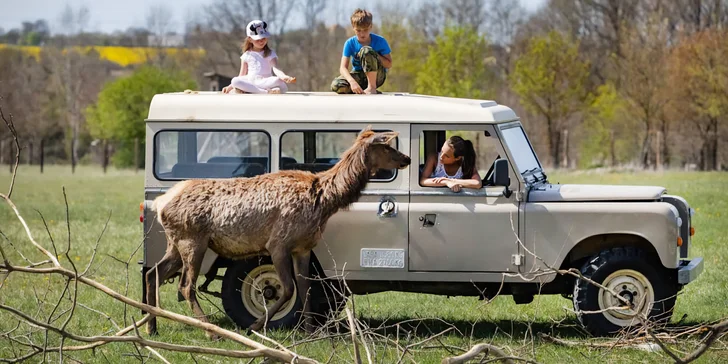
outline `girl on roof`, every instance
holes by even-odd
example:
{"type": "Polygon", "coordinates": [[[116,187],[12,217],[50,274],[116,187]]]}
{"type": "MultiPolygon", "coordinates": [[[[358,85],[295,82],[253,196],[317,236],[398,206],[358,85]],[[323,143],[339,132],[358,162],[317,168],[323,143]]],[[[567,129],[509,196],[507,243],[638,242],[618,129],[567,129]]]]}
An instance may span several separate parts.
{"type": "Polygon", "coordinates": [[[267,44],[270,34],[267,30],[267,23],[261,20],[254,20],[249,23],[246,29],[247,38],[244,43],[239,76],[233,78],[230,85],[223,88],[222,93],[284,93],[288,90],[287,83],[294,83],[297,79],[286,74],[277,67],[278,56],[267,44]]]}

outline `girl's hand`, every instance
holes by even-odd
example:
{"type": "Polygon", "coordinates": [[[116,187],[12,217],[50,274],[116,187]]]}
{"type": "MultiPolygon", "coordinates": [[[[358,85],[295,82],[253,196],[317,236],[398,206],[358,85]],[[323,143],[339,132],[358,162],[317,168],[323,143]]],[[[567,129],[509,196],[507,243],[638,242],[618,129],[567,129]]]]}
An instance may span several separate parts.
{"type": "Polygon", "coordinates": [[[296,77],[286,76],[285,76],[281,78],[285,83],[296,83],[296,77]]]}
{"type": "Polygon", "coordinates": [[[450,179],[446,177],[437,177],[433,179],[433,182],[436,183],[440,184],[441,183],[445,183],[450,179]]]}
{"type": "Polygon", "coordinates": [[[230,92],[232,89],[232,85],[228,85],[228,86],[223,87],[222,92],[226,94],[230,92]]]}
{"type": "Polygon", "coordinates": [[[444,183],[454,192],[460,192],[461,188],[462,188],[460,184],[453,180],[449,180],[449,179],[444,183]]]}

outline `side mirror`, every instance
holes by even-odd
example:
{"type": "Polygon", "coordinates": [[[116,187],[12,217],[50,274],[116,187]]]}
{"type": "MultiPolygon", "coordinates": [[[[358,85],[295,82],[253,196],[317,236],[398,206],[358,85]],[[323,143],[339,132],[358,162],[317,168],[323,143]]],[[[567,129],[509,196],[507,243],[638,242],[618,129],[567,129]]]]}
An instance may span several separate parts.
{"type": "Polygon", "coordinates": [[[504,195],[506,197],[510,197],[511,192],[508,188],[510,184],[509,169],[508,161],[505,159],[499,159],[495,161],[493,176],[493,184],[496,186],[505,186],[504,195]]]}

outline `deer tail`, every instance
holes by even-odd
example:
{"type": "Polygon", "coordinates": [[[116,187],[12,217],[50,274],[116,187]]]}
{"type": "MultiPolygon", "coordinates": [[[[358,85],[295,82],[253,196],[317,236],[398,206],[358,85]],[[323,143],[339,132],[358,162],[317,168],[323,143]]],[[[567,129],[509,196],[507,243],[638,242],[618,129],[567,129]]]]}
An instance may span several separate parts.
{"type": "Polygon", "coordinates": [[[156,212],[159,222],[162,223],[161,218],[161,212],[171,200],[182,192],[187,185],[189,181],[183,181],[178,183],[171,188],[164,194],[158,197],[153,201],[151,206],[151,210],[156,212]]]}

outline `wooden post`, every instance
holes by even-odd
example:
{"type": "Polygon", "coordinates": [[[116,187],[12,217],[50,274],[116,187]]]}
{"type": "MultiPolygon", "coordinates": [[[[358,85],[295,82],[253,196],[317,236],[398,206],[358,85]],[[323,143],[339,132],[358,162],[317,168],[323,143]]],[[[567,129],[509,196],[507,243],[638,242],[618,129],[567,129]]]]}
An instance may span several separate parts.
{"type": "Polygon", "coordinates": [[[568,129],[564,129],[562,132],[562,151],[561,168],[567,168],[569,167],[569,163],[568,152],[569,154],[568,145],[568,129]]]}
{"type": "Polygon", "coordinates": [[[617,163],[616,158],[616,149],[615,145],[616,143],[615,138],[615,134],[613,130],[611,130],[610,133],[610,165],[611,167],[615,167],[617,163]]]}
{"type": "Polygon", "coordinates": [[[134,140],[134,163],[135,173],[138,173],[139,167],[139,140],[140,139],[136,138],[134,140]]]}
{"type": "Polygon", "coordinates": [[[657,170],[661,170],[662,168],[662,155],[661,144],[662,132],[658,130],[654,133],[656,134],[655,139],[655,169],[657,170]]]}
{"type": "Polygon", "coordinates": [[[13,169],[14,161],[15,157],[14,150],[14,144],[11,139],[10,145],[9,149],[8,147],[9,155],[8,164],[10,173],[12,173],[13,169]]]}
{"type": "Polygon", "coordinates": [[[30,141],[28,147],[28,165],[32,165],[33,163],[34,157],[33,153],[34,149],[33,146],[34,146],[32,141],[30,141]]]}
{"type": "Polygon", "coordinates": [[[76,158],[76,156],[74,152],[77,140],[76,142],[76,140],[75,136],[73,136],[71,142],[71,157],[72,169],[72,173],[75,174],[76,164],[77,162],[75,158],[76,158]]]}
{"type": "Polygon", "coordinates": [[[41,175],[43,173],[44,165],[44,138],[42,138],[40,142],[40,171],[41,175]]]}
{"type": "Polygon", "coordinates": [[[102,143],[103,152],[102,157],[102,162],[103,170],[104,174],[107,173],[108,161],[108,140],[104,139],[102,143]]]}
{"type": "Polygon", "coordinates": [[[0,164],[4,164],[5,161],[4,160],[6,155],[5,152],[5,146],[6,144],[4,139],[0,139],[0,164]]]}

